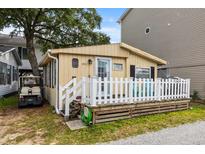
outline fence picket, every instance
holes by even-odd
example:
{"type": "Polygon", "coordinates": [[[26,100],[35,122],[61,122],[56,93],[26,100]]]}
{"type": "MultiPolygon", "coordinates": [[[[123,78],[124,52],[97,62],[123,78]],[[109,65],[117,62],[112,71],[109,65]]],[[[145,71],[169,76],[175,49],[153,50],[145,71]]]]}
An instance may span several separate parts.
{"type": "Polygon", "coordinates": [[[128,94],[129,99],[129,103],[132,103],[133,101],[133,78],[130,78],[129,81],[129,96],[128,94]]]}
{"type": "Polygon", "coordinates": [[[109,83],[110,90],[109,99],[110,101],[108,102],[113,103],[113,79],[114,78],[110,77],[110,82],[109,80],[110,84],[109,83]]]}
{"type": "Polygon", "coordinates": [[[123,78],[120,78],[120,101],[122,104],[123,100],[123,78]]]}
{"type": "Polygon", "coordinates": [[[138,89],[137,83],[137,79],[135,77],[134,82],[134,100],[136,103],[137,99],[137,87],[138,89]]]}
{"type": "Polygon", "coordinates": [[[102,88],[102,80],[100,76],[98,79],[98,104],[99,104],[103,103],[101,102],[102,100],[102,90],[101,92],[102,88]]]}
{"type": "Polygon", "coordinates": [[[118,103],[118,80],[119,79],[115,78],[115,98],[114,102],[117,103],[118,103]]]}
{"type": "Polygon", "coordinates": [[[108,86],[107,77],[105,77],[104,80],[104,103],[107,104],[108,103],[107,98],[108,90],[108,86]]]}

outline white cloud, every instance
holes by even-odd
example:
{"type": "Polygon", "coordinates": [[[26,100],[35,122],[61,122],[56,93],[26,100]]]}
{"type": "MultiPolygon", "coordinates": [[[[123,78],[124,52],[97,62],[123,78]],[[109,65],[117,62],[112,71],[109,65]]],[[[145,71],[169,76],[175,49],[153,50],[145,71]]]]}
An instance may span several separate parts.
{"type": "Polygon", "coordinates": [[[111,37],[111,42],[113,43],[120,42],[120,27],[104,27],[102,28],[98,31],[105,33],[109,36],[111,37]]]}

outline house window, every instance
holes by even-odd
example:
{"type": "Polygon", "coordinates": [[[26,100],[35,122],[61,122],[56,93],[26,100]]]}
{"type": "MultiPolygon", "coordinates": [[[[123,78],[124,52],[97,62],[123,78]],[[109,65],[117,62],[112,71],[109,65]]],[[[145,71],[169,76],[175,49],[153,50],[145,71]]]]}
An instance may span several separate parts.
{"type": "Polygon", "coordinates": [[[146,27],[145,32],[145,34],[148,34],[150,31],[150,27],[146,27]]]}
{"type": "Polygon", "coordinates": [[[18,81],[18,71],[17,67],[14,67],[13,65],[13,81],[18,81]]]}
{"type": "Polygon", "coordinates": [[[7,65],[7,84],[11,84],[11,66],[9,65],[7,65]]]}
{"type": "Polygon", "coordinates": [[[150,68],[136,68],[135,74],[136,78],[150,78],[150,73],[151,75],[150,71],[150,68]]]}
{"type": "Polygon", "coordinates": [[[56,63],[57,62],[53,61],[53,78],[52,76],[53,82],[53,87],[56,87],[56,63]]]}
{"type": "Polygon", "coordinates": [[[113,65],[113,70],[116,71],[122,71],[123,69],[123,64],[115,63],[113,65]]]}
{"type": "Polygon", "coordinates": [[[28,48],[18,47],[18,53],[21,59],[23,60],[27,60],[28,58],[28,54],[27,49],[28,48]]]}
{"type": "Polygon", "coordinates": [[[73,58],[72,61],[72,67],[74,68],[78,68],[79,62],[80,61],[76,58],[73,58]]]}
{"type": "Polygon", "coordinates": [[[7,64],[0,62],[0,85],[5,85],[6,83],[6,76],[7,64]]]}

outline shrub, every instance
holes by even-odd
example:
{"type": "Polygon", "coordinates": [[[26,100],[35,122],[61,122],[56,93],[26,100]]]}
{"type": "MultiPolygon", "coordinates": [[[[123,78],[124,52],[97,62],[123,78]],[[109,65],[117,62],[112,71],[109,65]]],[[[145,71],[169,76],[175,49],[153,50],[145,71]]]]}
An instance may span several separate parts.
{"type": "Polygon", "coordinates": [[[194,90],[192,96],[191,94],[192,100],[201,100],[200,96],[199,95],[198,91],[194,90]]]}

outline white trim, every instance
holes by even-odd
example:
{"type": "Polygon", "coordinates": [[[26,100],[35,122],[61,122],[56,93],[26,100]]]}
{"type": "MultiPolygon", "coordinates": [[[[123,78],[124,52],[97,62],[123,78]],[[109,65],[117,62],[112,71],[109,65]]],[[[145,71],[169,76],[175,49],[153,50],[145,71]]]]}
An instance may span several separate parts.
{"type": "Polygon", "coordinates": [[[108,77],[112,77],[112,58],[104,57],[96,57],[95,62],[95,76],[98,77],[98,69],[97,71],[98,67],[98,62],[97,64],[98,59],[100,59],[109,60],[110,62],[110,76],[108,77]]]}
{"type": "Polygon", "coordinates": [[[17,48],[12,48],[8,50],[7,51],[2,53],[1,55],[4,55],[16,49],[17,48]]]}

